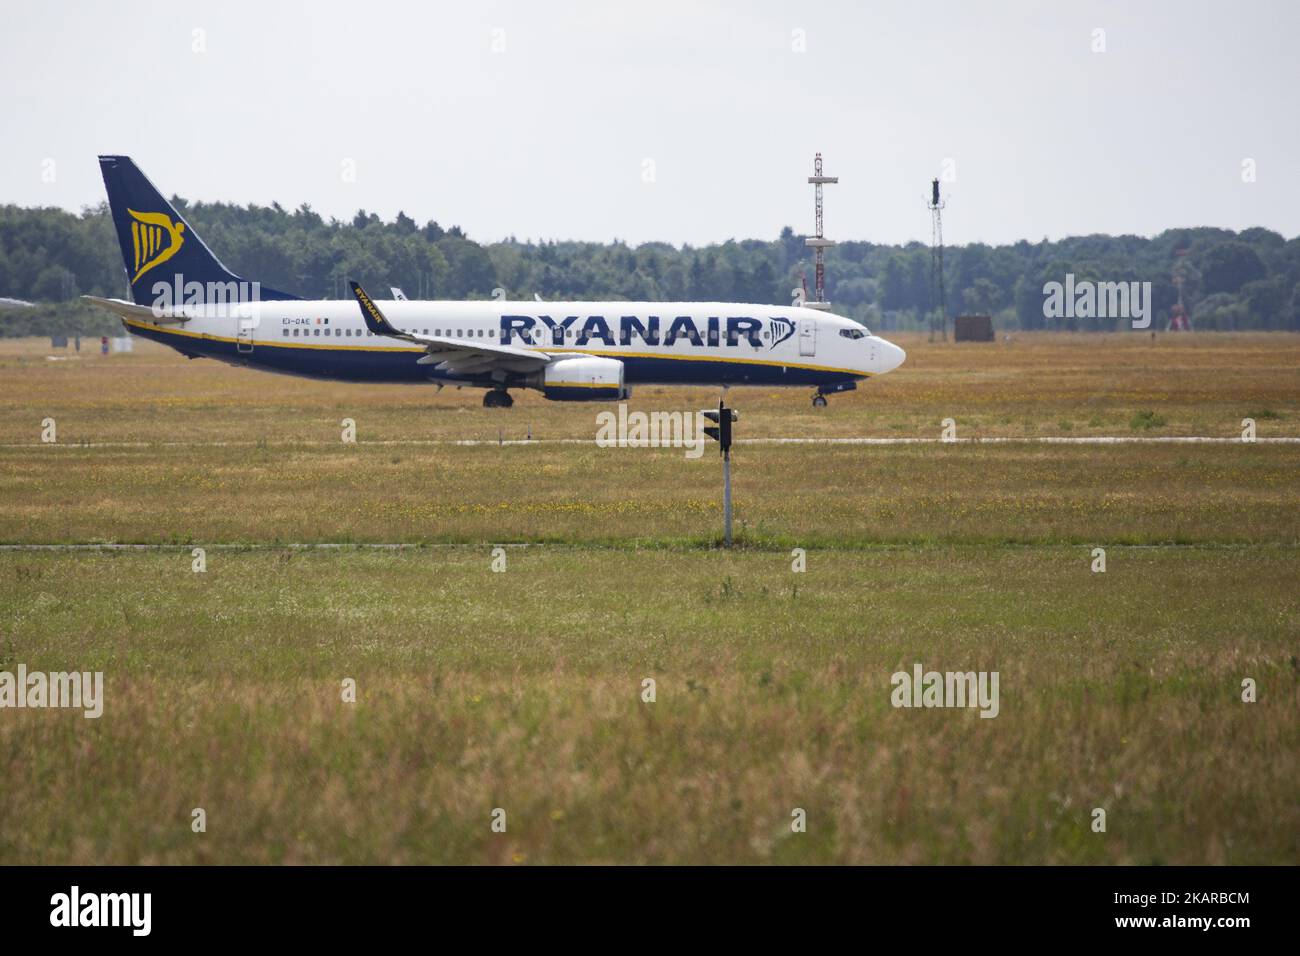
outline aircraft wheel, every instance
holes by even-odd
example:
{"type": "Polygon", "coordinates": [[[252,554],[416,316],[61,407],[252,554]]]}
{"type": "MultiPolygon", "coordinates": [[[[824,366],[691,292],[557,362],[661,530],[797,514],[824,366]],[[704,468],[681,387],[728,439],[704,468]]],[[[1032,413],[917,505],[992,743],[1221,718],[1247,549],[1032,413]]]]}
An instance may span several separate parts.
{"type": "Polygon", "coordinates": [[[507,391],[494,389],[488,391],[484,394],[483,407],[488,408],[508,408],[513,406],[513,400],[507,391]]]}
{"type": "Polygon", "coordinates": [[[826,397],[820,394],[816,394],[812,400],[813,407],[818,408],[826,407],[828,403],[827,402],[826,397]]]}

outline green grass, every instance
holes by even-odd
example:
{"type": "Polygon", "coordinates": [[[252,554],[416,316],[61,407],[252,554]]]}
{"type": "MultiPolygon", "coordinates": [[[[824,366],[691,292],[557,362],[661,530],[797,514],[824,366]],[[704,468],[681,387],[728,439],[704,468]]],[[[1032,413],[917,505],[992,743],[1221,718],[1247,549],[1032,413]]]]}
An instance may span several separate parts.
{"type": "Polygon", "coordinates": [[[1144,409],[1135,413],[1130,421],[1130,428],[1136,431],[1163,428],[1167,423],[1165,418],[1148,409],[1144,409]]]}
{"type": "MultiPolygon", "coordinates": [[[[721,532],[721,472],[716,451],[692,462],[678,450],[604,449],[589,445],[498,446],[342,446],[75,448],[0,448],[0,542],[288,543],[309,541],[446,543],[517,542],[645,546],[706,545],[721,532]]],[[[1082,446],[986,445],[854,446],[749,445],[737,447],[732,459],[737,528],[742,541],[761,547],[869,547],[882,543],[1300,543],[1300,445],[1227,444],[1082,446]]]]}
{"type": "Polygon", "coordinates": [[[99,554],[7,553],[0,557],[3,665],[106,672],[105,715],[96,722],[65,712],[7,711],[0,722],[0,763],[11,769],[0,792],[0,862],[1085,862],[1293,862],[1300,833],[1295,591],[1276,587],[1296,569],[1294,548],[1111,548],[1106,574],[1091,574],[1089,548],[964,546],[809,552],[807,574],[792,574],[787,553],[533,547],[508,549],[506,572],[492,573],[489,547],[337,552],[210,551],[207,574],[192,574],[187,550],[99,554]],[[999,670],[1002,713],[990,721],[964,711],[892,709],[890,675],[919,661],[932,670],[999,670]],[[790,833],[792,808],[808,810],[809,833],[790,833]],[[1108,833],[1091,833],[1090,810],[1108,809],[1108,833]],[[1259,702],[1240,702],[1241,678],[1258,681],[1259,702]],[[189,832],[192,808],[207,810],[208,833],[189,832]],[[507,810],[507,834],[490,833],[493,808],[507,810]],[[341,681],[357,680],[358,703],[341,702],[341,681]],[[641,702],[644,678],[657,680],[657,701],[641,702]]]}

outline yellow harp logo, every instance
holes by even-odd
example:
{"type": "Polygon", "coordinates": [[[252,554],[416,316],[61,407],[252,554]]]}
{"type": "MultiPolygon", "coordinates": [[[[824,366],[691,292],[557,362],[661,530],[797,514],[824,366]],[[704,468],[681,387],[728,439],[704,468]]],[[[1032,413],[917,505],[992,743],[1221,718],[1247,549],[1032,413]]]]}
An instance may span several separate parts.
{"type": "Polygon", "coordinates": [[[143,213],[128,209],[127,211],[132,218],[131,228],[135,273],[131,281],[133,285],[144,273],[174,256],[183,244],[184,222],[173,223],[167,215],[160,213],[143,213]]]}

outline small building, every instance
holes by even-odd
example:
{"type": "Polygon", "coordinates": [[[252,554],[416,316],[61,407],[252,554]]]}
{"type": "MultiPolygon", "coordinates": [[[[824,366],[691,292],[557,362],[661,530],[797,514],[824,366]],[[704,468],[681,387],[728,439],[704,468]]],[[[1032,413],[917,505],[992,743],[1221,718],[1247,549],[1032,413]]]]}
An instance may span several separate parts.
{"type": "Polygon", "coordinates": [[[995,334],[993,326],[992,317],[988,315],[962,315],[956,317],[954,321],[954,338],[956,342],[969,341],[983,341],[990,342],[995,340],[995,334]]]}

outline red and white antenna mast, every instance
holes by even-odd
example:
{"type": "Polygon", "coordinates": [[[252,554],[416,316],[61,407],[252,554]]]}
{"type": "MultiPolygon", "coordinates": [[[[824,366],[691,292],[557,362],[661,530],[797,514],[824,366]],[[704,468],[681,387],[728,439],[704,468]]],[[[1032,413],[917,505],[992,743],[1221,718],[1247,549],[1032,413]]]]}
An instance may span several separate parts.
{"type": "Polygon", "coordinates": [[[824,250],[835,245],[835,241],[824,237],[823,184],[838,184],[838,177],[824,176],[822,155],[819,151],[815,156],[814,175],[808,178],[808,183],[815,185],[815,224],[816,236],[805,239],[806,245],[814,249],[815,273],[815,300],[804,302],[806,307],[824,310],[829,310],[831,304],[825,300],[825,275],[824,250]]]}

